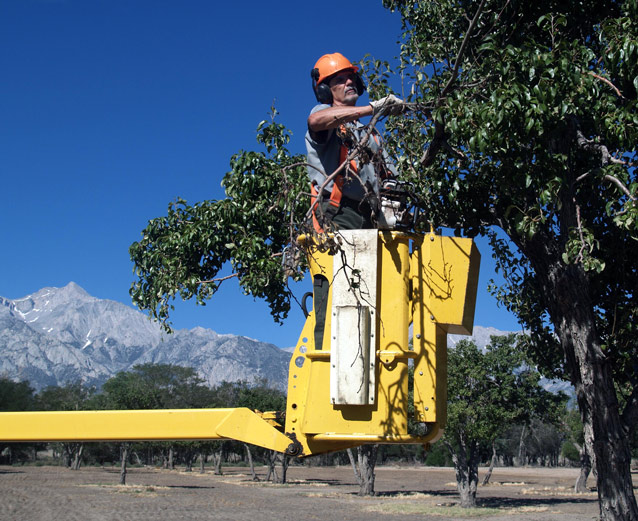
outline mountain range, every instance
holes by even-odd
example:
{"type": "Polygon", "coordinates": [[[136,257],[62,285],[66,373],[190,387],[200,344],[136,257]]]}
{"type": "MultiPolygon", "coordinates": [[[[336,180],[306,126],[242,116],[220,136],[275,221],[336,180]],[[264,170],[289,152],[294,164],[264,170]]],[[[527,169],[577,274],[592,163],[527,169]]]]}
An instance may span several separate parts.
{"type": "MultiPolygon", "coordinates": [[[[210,387],[225,381],[243,381],[267,380],[271,386],[284,390],[287,384],[288,366],[293,348],[281,349],[274,345],[242,336],[223,334],[199,327],[189,330],[177,330],[172,334],[165,333],[157,323],[150,321],[144,313],[122,303],[93,297],[74,282],[61,288],[47,287],[25,297],[13,300],[0,297],[0,375],[16,380],[27,380],[37,390],[50,385],[58,385],[79,380],[98,387],[117,373],[145,363],[159,363],[193,367],[210,387]]],[[[494,328],[475,326],[472,338],[483,350],[492,336],[508,333],[494,328]]],[[[569,386],[563,382],[546,382],[545,386],[554,390],[565,390],[569,386]]],[[[467,336],[450,335],[447,342],[450,347],[467,336]]]]}
{"type": "Polygon", "coordinates": [[[72,282],[61,288],[47,287],[23,298],[12,300],[0,296],[0,374],[15,380],[28,380],[36,390],[49,385],[60,385],[66,382],[80,380],[90,385],[99,386],[118,372],[128,370],[137,364],[160,363],[194,367],[210,387],[225,381],[265,379],[273,386],[284,390],[286,383],[290,354],[273,345],[241,336],[220,334],[208,329],[177,330],[171,335],[164,333],[158,324],[149,320],[145,314],[119,302],[95,298],[72,282]]]}

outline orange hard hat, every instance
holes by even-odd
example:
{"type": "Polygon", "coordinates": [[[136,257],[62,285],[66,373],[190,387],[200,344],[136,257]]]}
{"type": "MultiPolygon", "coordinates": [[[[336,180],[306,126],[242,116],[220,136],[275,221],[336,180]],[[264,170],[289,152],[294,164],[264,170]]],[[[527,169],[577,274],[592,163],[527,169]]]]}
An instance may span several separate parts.
{"type": "Polygon", "coordinates": [[[358,67],[353,65],[349,60],[339,53],[325,54],[317,61],[313,70],[313,77],[317,85],[319,84],[331,76],[343,70],[351,70],[356,73],[358,71],[358,67]]]}

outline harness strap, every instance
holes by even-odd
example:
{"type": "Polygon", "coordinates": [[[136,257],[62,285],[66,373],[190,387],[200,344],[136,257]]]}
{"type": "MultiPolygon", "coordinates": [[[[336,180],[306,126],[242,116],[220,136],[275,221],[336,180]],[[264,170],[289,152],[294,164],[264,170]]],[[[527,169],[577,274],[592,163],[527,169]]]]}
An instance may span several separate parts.
{"type": "MultiPolygon", "coordinates": [[[[337,175],[333,183],[333,188],[328,202],[333,208],[334,214],[339,209],[343,195],[343,187],[345,180],[344,172],[342,172],[337,175]]],[[[315,202],[317,199],[318,193],[315,185],[311,183],[311,204],[313,208],[312,214],[313,226],[317,233],[325,233],[319,222],[316,212],[317,208],[315,202]]],[[[349,152],[348,147],[342,143],[340,150],[339,165],[343,164],[347,159],[349,152]]],[[[357,164],[355,160],[351,160],[348,166],[355,174],[358,170],[357,164]]],[[[373,133],[373,137],[379,146],[379,139],[377,135],[373,133]]]]}

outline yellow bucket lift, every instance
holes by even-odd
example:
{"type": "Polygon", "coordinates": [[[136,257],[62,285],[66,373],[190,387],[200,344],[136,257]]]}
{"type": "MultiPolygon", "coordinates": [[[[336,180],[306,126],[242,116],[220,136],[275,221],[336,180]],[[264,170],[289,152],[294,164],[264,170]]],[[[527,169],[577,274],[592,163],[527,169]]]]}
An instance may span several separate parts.
{"type": "Polygon", "coordinates": [[[331,248],[307,242],[311,275],[323,275],[330,283],[323,345],[314,345],[315,313],[309,313],[290,363],[285,423],[280,413],[255,411],[245,408],[223,409],[27,412],[0,413],[0,440],[18,442],[47,441],[124,441],[233,439],[296,456],[305,456],[348,448],[368,443],[428,444],[440,438],[446,421],[447,333],[471,335],[473,324],[480,256],[472,240],[427,234],[372,230],[341,231],[330,238],[331,248]],[[408,429],[410,394],[414,411],[413,427],[408,429]],[[407,378],[411,359],[414,379],[407,378]],[[412,345],[409,339],[412,325],[412,345]]]}

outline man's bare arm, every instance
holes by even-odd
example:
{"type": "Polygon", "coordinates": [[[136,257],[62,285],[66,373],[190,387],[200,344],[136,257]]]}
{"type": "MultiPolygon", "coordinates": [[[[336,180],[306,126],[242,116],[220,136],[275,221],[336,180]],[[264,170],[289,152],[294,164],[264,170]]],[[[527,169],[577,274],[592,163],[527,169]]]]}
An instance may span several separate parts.
{"type": "Polygon", "coordinates": [[[342,124],[357,120],[362,117],[373,116],[373,108],[369,105],[361,106],[334,106],[314,112],[308,118],[308,128],[313,132],[318,132],[330,129],[338,128],[342,124]]]}

